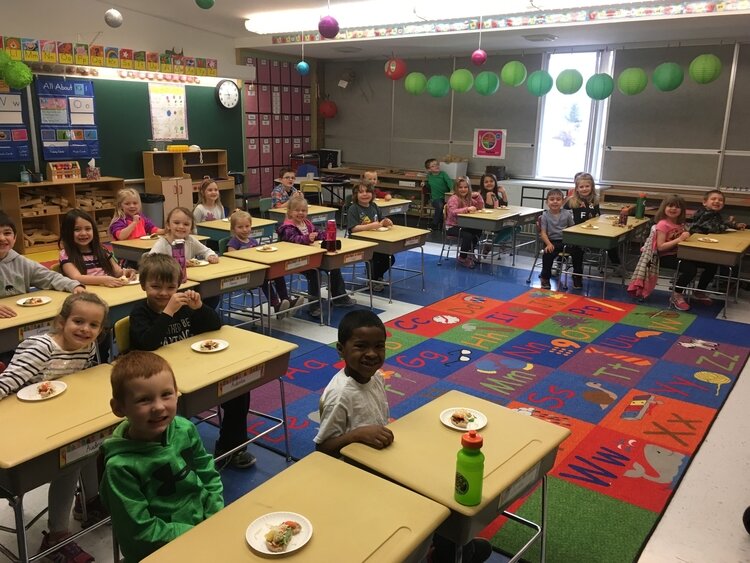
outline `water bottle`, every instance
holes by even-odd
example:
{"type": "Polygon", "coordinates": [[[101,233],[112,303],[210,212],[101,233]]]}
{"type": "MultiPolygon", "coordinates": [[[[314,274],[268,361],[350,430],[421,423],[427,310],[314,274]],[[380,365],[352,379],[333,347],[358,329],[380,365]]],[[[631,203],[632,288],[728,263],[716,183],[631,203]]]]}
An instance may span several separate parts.
{"type": "Polygon", "coordinates": [[[619,225],[622,226],[626,226],[627,224],[629,210],[628,207],[624,207],[620,210],[619,219],[619,225]]]}
{"type": "Polygon", "coordinates": [[[172,244],[172,254],[173,258],[177,261],[180,266],[181,270],[181,282],[179,283],[184,283],[187,279],[186,263],[185,250],[185,239],[176,239],[172,244]]]}
{"type": "Polygon", "coordinates": [[[454,497],[457,502],[466,506],[475,506],[481,502],[482,493],[484,462],[485,457],[481,450],[483,439],[474,429],[462,435],[461,442],[462,447],[457,456],[454,497]]]}
{"type": "Polygon", "coordinates": [[[24,167],[22,167],[20,174],[20,181],[23,183],[30,183],[30,172],[24,167]]]}
{"type": "Polygon", "coordinates": [[[336,251],[337,229],[335,220],[328,220],[326,225],[325,242],[325,248],[327,251],[332,253],[336,251]]]}
{"type": "Polygon", "coordinates": [[[646,198],[643,196],[639,196],[636,201],[635,217],[638,219],[643,219],[645,215],[645,208],[646,198]]]}

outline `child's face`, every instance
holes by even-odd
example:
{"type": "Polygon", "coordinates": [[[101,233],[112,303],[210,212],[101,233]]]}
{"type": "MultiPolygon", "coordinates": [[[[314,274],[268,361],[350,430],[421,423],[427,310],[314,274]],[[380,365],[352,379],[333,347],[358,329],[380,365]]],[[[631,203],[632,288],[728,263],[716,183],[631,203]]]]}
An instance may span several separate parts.
{"type": "Polygon", "coordinates": [[[440,169],[439,162],[435,161],[431,161],[427,168],[428,172],[434,174],[435,174],[439,173],[440,169]]]}
{"type": "Polygon", "coordinates": [[[78,217],[75,222],[73,232],[74,243],[78,246],[83,247],[89,247],[93,239],[93,227],[91,223],[84,218],[78,217]]]}
{"type": "Polygon", "coordinates": [[[218,187],[216,183],[210,183],[206,188],[204,192],[204,197],[206,201],[211,202],[216,202],[219,198],[219,191],[218,187]]]}
{"type": "Polygon", "coordinates": [[[281,179],[281,183],[287,192],[290,192],[294,186],[296,178],[295,174],[292,172],[286,172],[281,179]]]}
{"type": "Polygon", "coordinates": [[[677,204],[672,204],[666,205],[665,210],[665,216],[673,220],[679,217],[681,213],[681,207],[677,204]]]}
{"type": "Polygon", "coordinates": [[[155,311],[159,312],[163,311],[171,298],[177,290],[179,284],[177,279],[170,281],[166,281],[155,279],[149,279],[142,282],[146,294],[147,304],[155,311]]]}
{"type": "Polygon", "coordinates": [[[547,204],[548,208],[552,211],[558,211],[562,208],[563,200],[562,196],[554,194],[547,197],[547,204]]]}
{"type": "Polygon", "coordinates": [[[234,231],[235,236],[244,241],[249,239],[252,228],[250,220],[246,219],[241,219],[237,221],[235,226],[234,231]]]}
{"type": "Polygon", "coordinates": [[[376,172],[365,172],[364,175],[363,179],[365,183],[369,185],[374,187],[377,183],[378,181],[378,177],[376,172]]]}
{"type": "Polygon", "coordinates": [[[167,228],[168,233],[172,235],[176,239],[185,239],[191,232],[193,224],[193,220],[192,216],[187,216],[183,211],[176,211],[170,216],[167,228]]]}
{"type": "Polygon", "coordinates": [[[128,197],[122,201],[121,206],[122,211],[127,215],[132,217],[132,216],[140,213],[141,209],[141,204],[139,198],[128,197]]]}
{"type": "Polygon", "coordinates": [[[466,182],[462,181],[461,180],[456,187],[456,192],[459,196],[464,197],[468,195],[470,190],[469,186],[466,182]]]}
{"type": "Polygon", "coordinates": [[[337,348],[346,365],[345,369],[348,376],[360,383],[367,383],[384,363],[385,359],[385,347],[386,337],[383,330],[376,326],[368,326],[354,329],[350,338],[343,344],[337,342],[337,348]]]}
{"type": "Polygon", "coordinates": [[[73,304],[70,315],[62,323],[59,334],[61,335],[62,343],[62,348],[67,351],[78,350],[87,346],[96,340],[101,332],[103,326],[105,313],[104,308],[99,304],[79,301],[73,304]]]}
{"type": "Polygon", "coordinates": [[[301,206],[297,206],[289,210],[289,216],[293,221],[298,222],[303,222],[307,216],[308,212],[308,208],[306,204],[301,206]]]}
{"type": "Polygon", "coordinates": [[[373,198],[373,193],[363,188],[359,188],[356,195],[357,203],[363,206],[368,206],[373,198]]]}
{"type": "Polygon", "coordinates": [[[16,241],[16,235],[13,230],[10,226],[0,226],[0,259],[4,259],[13,248],[16,241]]]}
{"type": "Polygon", "coordinates": [[[704,206],[708,209],[712,211],[720,211],[724,206],[724,198],[723,194],[717,193],[711,193],[704,201],[704,206]]]}
{"type": "Polygon", "coordinates": [[[576,190],[579,195],[585,198],[591,195],[593,188],[592,182],[588,180],[580,180],[576,185],[576,190]]]}
{"type": "Polygon", "coordinates": [[[488,191],[490,191],[494,190],[495,186],[495,184],[494,180],[490,177],[485,177],[483,181],[483,188],[488,191]]]}
{"type": "Polygon", "coordinates": [[[117,416],[126,416],[130,424],[129,431],[129,437],[134,440],[145,441],[158,441],[176,415],[177,397],[173,375],[168,371],[162,371],[149,377],[138,377],[127,382],[124,401],[120,402],[113,399],[112,403],[113,411],[117,416]]]}

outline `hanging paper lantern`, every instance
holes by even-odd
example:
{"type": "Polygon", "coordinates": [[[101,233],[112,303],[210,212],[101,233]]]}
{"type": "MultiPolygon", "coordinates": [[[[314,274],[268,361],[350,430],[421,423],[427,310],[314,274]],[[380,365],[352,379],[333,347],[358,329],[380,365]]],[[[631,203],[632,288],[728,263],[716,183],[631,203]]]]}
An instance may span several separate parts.
{"type": "Polygon", "coordinates": [[[610,96],[614,89],[614,80],[607,73],[593,74],[588,80],[586,84],[586,92],[589,97],[594,100],[603,100],[610,96]]]}
{"type": "Polygon", "coordinates": [[[494,94],[499,89],[500,83],[499,77],[496,73],[489,71],[484,71],[478,74],[474,82],[474,88],[480,95],[487,96],[494,94]]]}
{"type": "Polygon", "coordinates": [[[667,92],[675,90],[682,84],[684,77],[684,73],[681,66],[676,63],[670,62],[660,64],[656,67],[652,75],[652,80],[656,89],[663,92],[667,92]]]}
{"type": "Polygon", "coordinates": [[[533,95],[540,97],[545,95],[553,88],[553,80],[549,73],[543,70],[538,70],[529,75],[527,82],[527,90],[533,95]]]}
{"type": "Polygon", "coordinates": [[[385,62],[384,72],[386,76],[390,79],[395,81],[401,79],[405,75],[407,70],[407,66],[405,62],[401,59],[397,58],[392,58],[385,62]]]}
{"type": "Polygon", "coordinates": [[[295,65],[295,67],[297,71],[301,76],[305,76],[308,74],[310,69],[309,65],[306,61],[302,60],[295,65]]]}
{"type": "Polygon", "coordinates": [[[581,87],[583,83],[583,79],[581,73],[574,69],[566,69],[559,74],[556,80],[556,87],[559,92],[565,95],[571,95],[577,92],[581,87]]]}
{"type": "Polygon", "coordinates": [[[0,80],[4,73],[6,67],[11,61],[10,55],[4,50],[0,48],[0,80]]]}
{"type": "Polygon", "coordinates": [[[473,76],[469,70],[465,69],[457,69],[452,74],[450,78],[450,87],[455,91],[461,93],[469,91],[473,85],[473,76]]]}
{"type": "Polygon", "coordinates": [[[625,95],[636,95],[640,93],[646,88],[648,81],[647,75],[643,69],[635,67],[624,69],[619,75],[617,83],[619,91],[625,95]]]}
{"type": "Polygon", "coordinates": [[[17,89],[23,89],[32,82],[33,77],[31,69],[25,63],[18,61],[11,61],[5,66],[4,79],[6,83],[10,88],[17,89]]]}
{"type": "Polygon", "coordinates": [[[450,90],[450,83],[448,78],[443,75],[437,75],[430,77],[427,83],[427,91],[432,97],[441,98],[447,96],[450,90]]]}
{"type": "Polygon", "coordinates": [[[486,62],[487,58],[487,54],[484,50],[480,49],[476,49],[471,55],[471,59],[472,63],[476,66],[481,66],[486,62]]]}
{"type": "Polygon", "coordinates": [[[319,32],[322,37],[329,39],[335,38],[339,31],[339,25],[336,19],[331,16],[325,16],[319,21],[318,28],[319,32]]]}
{"type": "Polygon", "coordinates": [[[121,13],[116,9],[113,8],[106,11],[104,17],[105,23],[109,26],[113,28],[117,28],[121,26],[123,22],[123,17],[121,13]]]}
{"type": "Polygon", "coordinates": [[[200,8],[208,10],[214,6],[214,0],[195,0],[196,3],[200,8]]]}
{"type": "Polygon", "coordinates": [[[322,117],[327,118],[332,118],[336,116],[338,111],[337,106],[334,101],[326,100],[321,102],[319,106],[319,113],[322,117]]]}
{"type": "Polygon", "coordinates": [[[689,65],[689,75],[697,84],[707,84],[717,79],[721,75],[722,65],[720,60],[716,55],[710,54],[704,54],[696,57],[689,65]]]}
{"type": "Polygon", "coordinates": [[[412,72],[407,75],[404,84],[405,90],[412,95],[419,95],[423,93],[427,85],[427,80],[424,74],[419,72],[412,72]]]}
{"type": "Polygon", "coordinates": [[[500,77],[503,83],[509,86],[516,87],[522,84],[526,80],[527,72],[525,65],[518,61],[510,61],[504,65],[501,71],[500,77]]]}

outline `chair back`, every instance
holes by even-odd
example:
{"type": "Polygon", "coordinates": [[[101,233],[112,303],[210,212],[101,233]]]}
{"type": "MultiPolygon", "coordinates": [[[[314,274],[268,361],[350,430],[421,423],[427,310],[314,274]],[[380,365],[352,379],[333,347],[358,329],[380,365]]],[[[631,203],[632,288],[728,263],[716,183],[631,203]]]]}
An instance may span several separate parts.
{"type": "Polygon", "coordinates": [[[220,239],[218,242],[219,255],[223,255],[227,250],[228,246],[228,243],[231,237],[227,237],[220,239]]]}
{"type": "Polygon", "coordinates": [[[117,343],[120,354],[124,354],[130,350],[130,321],[129,316],[118,320],[114,325],[115,339],[117,343]]]}
{"type": "Polygon", "coordinates": [[[320,194],[322,191],[322,185],[320,181],[312,180],[301,180],[300,183],[300,190],[304,193],[315,193],[320,194]]]}
{"type": "Polygon", "coordinates": [[[272,208],[272,198],[268,198],[261,198],[259,201],[259,207],[260,213],[263,218],[267,218],[268,211],[272,208]]]}

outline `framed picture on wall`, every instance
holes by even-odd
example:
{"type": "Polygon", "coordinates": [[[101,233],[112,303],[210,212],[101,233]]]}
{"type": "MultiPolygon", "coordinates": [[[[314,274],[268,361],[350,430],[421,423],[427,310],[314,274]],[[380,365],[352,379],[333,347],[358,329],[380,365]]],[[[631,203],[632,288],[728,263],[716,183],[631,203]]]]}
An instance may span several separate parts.
{"type": "Polygon", "coordinates": [[[503,129],[485,128],[479,128],[474,130],[473,141],[473,158],[480,158],[504,159],[505,157],[507,130],[503,129]]]}

